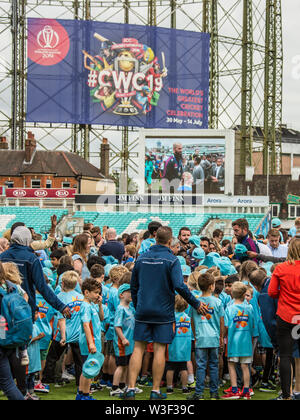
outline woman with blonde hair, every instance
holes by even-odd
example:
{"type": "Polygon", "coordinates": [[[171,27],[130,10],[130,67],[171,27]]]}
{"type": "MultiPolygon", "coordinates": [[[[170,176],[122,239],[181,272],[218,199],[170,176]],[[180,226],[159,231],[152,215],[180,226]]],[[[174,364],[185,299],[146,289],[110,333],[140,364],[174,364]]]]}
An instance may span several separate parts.
{"type": "Polygon", "coordinates": [[[72,253],[72,258],[74,262],[74,268],[80,275],[83,282],[90,275],[89,271],[87,267],[87,260],[90,250],[92,243],[91,238],[84,233],[79,235],[74,238],[72,253]]]}
{"type": "Polygon", "coordinates": [[[268,291],[269,296],[278,300],[277,315],[277,339],[279,348],[280,360],[280,371],[282,394],[282,399],[287,400],[292,399],[290,390],[291,386],[291,377],[293,357],[293,346],[296,340],[300,351],[300,338],[298,325],[300,320],[300,238],[295,237],[290,242],[288,250],[287,261],[277,265],[272,275],[268,291]]]}

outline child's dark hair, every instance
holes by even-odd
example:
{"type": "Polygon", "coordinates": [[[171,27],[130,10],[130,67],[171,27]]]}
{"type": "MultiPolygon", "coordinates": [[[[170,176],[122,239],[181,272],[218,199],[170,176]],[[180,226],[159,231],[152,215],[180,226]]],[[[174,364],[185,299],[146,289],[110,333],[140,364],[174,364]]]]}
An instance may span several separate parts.
{"type": "Polygon", "coordinates": [[[81,287],[83,295],[84,294],[86,290],[87,291],[91,292],[96,290],[100,290],[102,295],[102,284],[95,279],[90,277],[84,280],[81,287]]]}
{"type": "Polygon", "coordinates": [[[103,266],[99,264],[96,264],[92,266],[90,270],[90,274],[92,278],[101,278],[105,273],[104,267],[103,266]]]}
{"type": "Polygon", "coordinates": [[[240,281],[239,276],[237,274],[233,274],[229,276],[225,279],[225,285],[226,283],[228,284],[232,284],[238,281],[240,281]]]}
{"type": "Polygon", "coordinates": [[[66,253],[63,249],[59,248],[60,249],[57,249],[51,252],[50,256],[50,260],[51,259],[55,258],[59,260],[59,259],[65,255],[66,255],[66,253]]]}
{"type": "Polygon", "coordinates": [[[64,272],[69,271],[74,271],[74,267],[72,265],[66,264],[59,264],[57,268],[57,277],[60,277],[64,272]]]}
{"type": "Polygon", "coordinates": [[[224,290],[225,280],[224,282],[224,277],[220,276],[215,278],[215,289],[214,293],[218,295],[222,294],[220,293],[224,290]]]}
{"type": "Polygon", "coordinates": [[[88,259],[87,263],[87,267],[89,271],[91,270],[92,266],[96,264],[104,266],[106,265],[106,261],[101,257],[96,255],[91,255],[88,259]]]}
{"type": "Polygon", "coordinates": [[[118,282],[119,287],[124,284],[130,284],[132,275],[132,272],[128,272],[124,273],[124,274],[119,281],[119,284],[118,282]]]}
{"type": "Polygon", "coordinates": [[[215,279],[213,275],[209,273],[206,272],[206,273],[200,275],[198,279],[198,283],[199,287],[202,292],[206,292],[209,288],[211,285],[215,284],[215,279]]]}

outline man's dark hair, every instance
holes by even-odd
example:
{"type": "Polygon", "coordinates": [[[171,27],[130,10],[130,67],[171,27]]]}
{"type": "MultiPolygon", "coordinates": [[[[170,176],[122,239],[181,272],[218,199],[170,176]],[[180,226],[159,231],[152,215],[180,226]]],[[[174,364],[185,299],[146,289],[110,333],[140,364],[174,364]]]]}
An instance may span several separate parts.
{"type": "Polygon", "coordinates": [[[161,245],[165,245],[172,239],[173,235],[172,230],[170,227],[166,226],[161,226],[157,231],[156,235],[156,239],[157,243],[161,245]]]}
{"type": "Polygon", "coordinates": [[[249,230],[249,224],[247,220],[247,219],[241,218],[242,219],[238,219],[232,222],[232,227],[236,225],[243,229],[247,229],[248,232],[249,230]]]}
{"type": "Polygon", "coordinates": [[[14,230],[18,227],[25,226],[25,223],[21,222],[17,222],[13,224],[11,228],[11,235],[12,235],[14,230]]]}
{"type": "Polygon", "coordinates": [[[102,293],[102,286],[100,282],[99,283],[96,279],[90,278],[88,278],[84,280],[81,287],[83,295],[86,290],[90,292],[97,290],[101,290],[101,295],[102,293]]]}
{"type": "Polygon", "coordinates": [[[210,244],[211,241],[210,240],[208,237],[201,237],[200,240],[200,242],[206,241],[207,242],[210,244]]]}
{"type": "Polygon", "coordinates": [[[148,230],[152,236],[153,236],[155,232],[159,231],[158,230],[162,225],[161,223],[156,221],[151,221],[153,222],[150,222],[148,226],[148,230]]]}
{"type": "Polygon", "coordinates": [[[197,156],[195,156],[194,159],[198,166],[201,162],[201,157],[197,156]]]}
{"type": "Polygon", "coordinates": [[[91,267],[96,264],[100,264],[100,265],[104,266],[106,265],[106,261],[101,257],[96,255],[91,255],[88,259],[87,263],[87,267],[90,272],[91,267]]]}
{"type": "Polygon", "coordinates": [[[191,234],[191,231],[189,227],[183,227],[181,228],[180,228],[178,236],[180,236],[182,231],[189,231],[191,234]]]}
{"type": "Polygon", "coordinates": [[[73,266],[69,264],[59,264],[57,268],[57,277],[59,278],[64,272],[69,271],[75,271],[73,266]]]}
{"type": "Polygon", "coordinates": [[[53,258],[55,258],[59,260],[59,259],[65,255],[66,255],[66,252],[62,249],[61,248],[54,250],[50,255],[50,259],[53,258]]]}

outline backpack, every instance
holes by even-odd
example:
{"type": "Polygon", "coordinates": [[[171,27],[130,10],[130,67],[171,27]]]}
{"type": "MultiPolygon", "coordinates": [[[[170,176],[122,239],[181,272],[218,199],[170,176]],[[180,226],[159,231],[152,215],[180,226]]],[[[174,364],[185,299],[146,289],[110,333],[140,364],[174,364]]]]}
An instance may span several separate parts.
{"type": "Polygon", "coordinates": [[[6,284],[9,290],[5,291],[0,286],[0,347],[9,348],[14,348],[26,346],[31,341],[33,325],[31,307],[18,292],[14,284],[6,280],[6,284]]]}

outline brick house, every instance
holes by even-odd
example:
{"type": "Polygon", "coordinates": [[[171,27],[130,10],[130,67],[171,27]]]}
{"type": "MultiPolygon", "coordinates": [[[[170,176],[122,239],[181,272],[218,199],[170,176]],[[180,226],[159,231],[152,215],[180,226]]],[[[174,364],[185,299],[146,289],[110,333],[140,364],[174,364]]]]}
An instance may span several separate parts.
{"type": "MultiPolygon", "coordinates": [[[[27,140],[25,142],[25,150],[21,151],[15,150],[9,150],[8,144],[5,137],[0,138],[0,190],[2,187],[15,188],[41,188],[45,189],[50,188],[56,189],[67,188],[75,188],[78,193],[85,193],[84,189],[87,189],[86,193],[92,194],[99,190],[99,181],[105,181],[106,184],[113,184],[113,180],[109,179],[108,173],[104,176],[99,169],[76,154],[63,151],[47,151],[37,150],[37,144],[33,134],[29,131],[27,140]]],[[[109,154],[109,148],[106,143],[103,149],[109,154]]],[[[103,163],[106,160],[102,159],[103,163]]]]}

